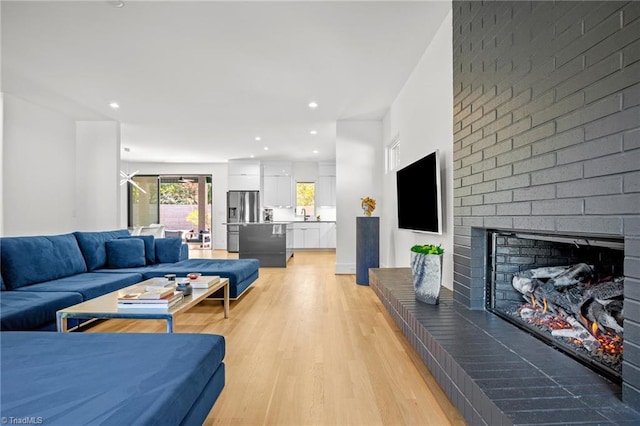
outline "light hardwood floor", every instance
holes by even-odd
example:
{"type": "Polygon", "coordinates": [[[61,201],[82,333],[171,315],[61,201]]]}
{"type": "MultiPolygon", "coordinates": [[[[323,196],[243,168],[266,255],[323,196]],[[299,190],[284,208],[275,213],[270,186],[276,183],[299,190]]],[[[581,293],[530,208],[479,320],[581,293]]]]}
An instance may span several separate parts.
{"type": "MultiPolygon", "coordinates": [[[[331,251],[296,252],[286,268],[260,268],[260,277],[240,300],[231,302],[230,319],[224,320],[220,302],[206,301],[178,317],[175,322],[175,332],[220,334],[226,337],[226,386],[207,419],[205,425],[464,425],[463,419],[447,398],[385,310],[372,289],[355,283],[355,275],[334,275],[335,252],[331,251]]],[[[165,323],[161,321],[107,320],[92,327],[86,332],[165,332],[165,323]]],[[[235,257],[225,251],[192,250],[189,257],[235,257]]]]}

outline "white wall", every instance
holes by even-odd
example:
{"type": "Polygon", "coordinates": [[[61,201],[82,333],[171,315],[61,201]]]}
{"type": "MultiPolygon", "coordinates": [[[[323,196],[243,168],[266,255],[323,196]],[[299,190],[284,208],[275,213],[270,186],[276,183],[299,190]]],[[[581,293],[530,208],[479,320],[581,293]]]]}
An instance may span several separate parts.
{"type": "Polygon", "coordinates": [[[120,221],[121,202],[119,181],[120,153],[120,124],[113,121],[83,121],[76,123],[76,224],[77,230],[95,230],[118,229],[123,227],[120,221]]]}
{"type": "Polygon", "coordinates": [[[3,187],[2,207],[3,213],[3,231],[6,236],[55,234],[74,231],[77,225],[74,217],[76,184],[75,143],[75,122],[70,118],[5,93],[4,95],[3,187]]]}
{"type": "MultiPolygon", "coordinates": [[[[122,167],[127,171],[132,172],[138,170],[140,175],[151,174],[180,175],[199,174],[212,176],[212,194],[213,198],[212,227],[213,249],[226,249],[226,226],[222,225],[226,220],[226,196],[228,188],[228,165],[225,163],[131,163],[123,162],[122,167]]],[[[127,226],[127,206],[126,191],[123,186],[121,201],[122,203],[121,211],[123,227],[127,226]]]]}
{"type": "MultiPolygon", "coordinates": [[[[336,233],[337,240],[336,257],[336,274],[355,274],[356,270],[356,216],[362,216],[361,199],[367,196],[376,199],[378,205],[383,202],[382,181],[383,168],[382,131],[382,122],[377,120],[363,121],[342,120],[337,122],[336,149],[336,233]]],[[[372,216],[381,215],[377,207],[372,216]]],[[[385,244],[381,240],[381,247],[385,244]]]]}
{"type": "Polygon", "coordinates": [[[119,190],[118,185],[119,139],[119,122],[78,122],[65,115],[9,94],[4,94],[2,177],[2,231],[5,236],[58,234],[81,230],[102,230],[119,228],[119,190]]]}
{"type": "Polygon", "coordinates": [[[452,88],[453,83],[452,54],[452,14],[450,11],[432,41],[383,120],[383,149],[398,136],[400,140],[400,169],[438,148],[440,154],[442,187],[443,191],[443,235],[436,235],[400,230],[397,226],[395,172],[384,174],[383,184],[384,203],[381,214],[381,267],[408,267],[410,262],[410,246],[417,244],[441,244],[445,250],[443,270],[443,285],[452,289],[453,275],[453,123],[452,113],[453,109],[452,88]]]}

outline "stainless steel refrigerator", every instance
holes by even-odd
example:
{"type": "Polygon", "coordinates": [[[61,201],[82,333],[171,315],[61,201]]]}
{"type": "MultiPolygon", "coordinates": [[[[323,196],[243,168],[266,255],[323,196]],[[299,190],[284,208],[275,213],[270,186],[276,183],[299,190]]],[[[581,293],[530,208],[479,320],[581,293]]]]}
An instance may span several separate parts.
{"type": "Polygon", "coordinates": [[[236,223],[260,222],[260,204],[259,191],[227,191],[227,252],[239,252],[239,225],[232,225],[236,223]]]}

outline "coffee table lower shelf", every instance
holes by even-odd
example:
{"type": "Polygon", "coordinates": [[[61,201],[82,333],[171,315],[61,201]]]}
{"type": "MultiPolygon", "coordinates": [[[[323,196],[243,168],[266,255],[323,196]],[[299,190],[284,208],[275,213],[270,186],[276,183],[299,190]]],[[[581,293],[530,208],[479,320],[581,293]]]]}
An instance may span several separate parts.
{"type": "MultiPolygon", "coordinates": [[[[57,311],[57,332],[68,332],[68,319],[72,318],[79,319],[159,319],[167,321],[167,333],[173,333],[173,321],[176,314],[188,310],[223,287],[223,294],[224,318],[229,318],[229,282],[227,278],[221,278],[219,282],[205,289],[194,288],[192,294],[184,297],[183,301],[165,311],[157,308],[146,309],[142,308],[133,308],[126,310],[118,309],[118,296],[140,286],[145,286],[153,283],[154,279],[148,280],[120,290],[57,311]]],[[[206,279],[206,276],[199,279],[206,279]]]]}

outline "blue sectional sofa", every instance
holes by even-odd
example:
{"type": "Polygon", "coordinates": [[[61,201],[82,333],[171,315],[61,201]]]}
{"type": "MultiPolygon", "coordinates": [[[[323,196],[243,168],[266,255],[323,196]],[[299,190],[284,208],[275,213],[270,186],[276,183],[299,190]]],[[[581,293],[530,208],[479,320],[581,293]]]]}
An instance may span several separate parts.
{"type": "MultiPolygon", "coordinates": [[[[178,238],[156,238],[152,236],[131,236],[127,229],[110,231],[84,232],[45,236],[5,237],[0,239],[0,330],[7,331],[55,330],[57,310],[82,302],[154,277],[159,277],[169,273],[184,276],[190,272],[199,272],[205,275],[218,275],[229,279],[230,298],[236,299],[242,295],[259,276],[259,261],[255,259],[188,259],[188,247],[178,238]]],[[[213,294],[214,298],[222,295],[213,294]]]]}
{"type": "Polygon", "coordinates": [[[146,334],[15,332],[1,332],[0,337],[2,370],[0,392],[0,414],[5,424],[85,425],[196,425],[202,425],[225,385],[225,340],[223,336],[202,334],[146,334]]]}

